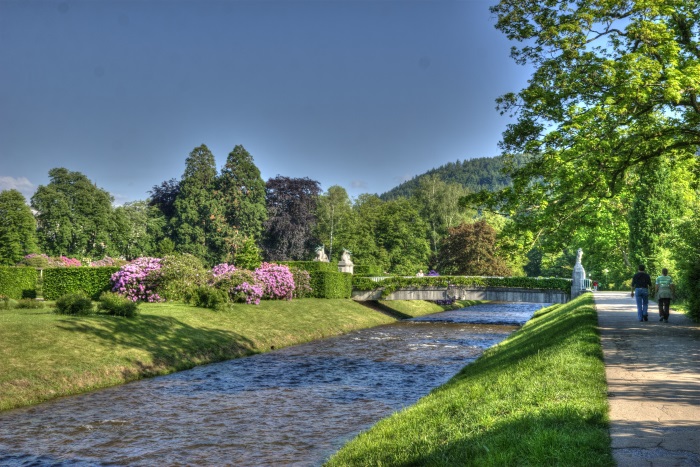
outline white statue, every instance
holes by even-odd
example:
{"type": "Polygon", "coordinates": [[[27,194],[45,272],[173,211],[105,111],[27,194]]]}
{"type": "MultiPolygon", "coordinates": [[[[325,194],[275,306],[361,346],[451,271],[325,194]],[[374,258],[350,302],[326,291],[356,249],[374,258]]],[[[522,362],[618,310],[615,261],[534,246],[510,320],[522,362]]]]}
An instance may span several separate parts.
{"type": "Polygon", "coordinates": [[[326,255],[325,251],[325,247],[326,246],[322,245],[315,249],[317,255],[314,259],[314,261],[329,262],[328,256],[326,255]]]}
{"type": "Polygon", "coordinates": [[[345,249],[343,249],[343,252],[341,256],[341,263],[350,264],[350,265],[353,264],[350,257],[351,252],[349,250],[345,249]]]}

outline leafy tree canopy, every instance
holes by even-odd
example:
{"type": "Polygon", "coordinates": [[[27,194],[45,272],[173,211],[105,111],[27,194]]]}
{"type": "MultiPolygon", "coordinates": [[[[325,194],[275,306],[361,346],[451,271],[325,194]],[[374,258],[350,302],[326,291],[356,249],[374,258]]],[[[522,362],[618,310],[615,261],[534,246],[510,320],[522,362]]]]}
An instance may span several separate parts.
{"type": "Polygon", "coordinates": [[[504,133],[502,148],[506,154],[518,153],[531,155],[525,166],[513,172],[514,187],[502,191],[499,197],[489,200],[492,206],[500,208],[534,230],[557,237],[559,246],[564,245],[578,227],[587,227],[595,217],[603,200],[615,197],[629,186],[629,178],[642,164],[664,158],[672,164],[681,159],[695,159],[700,139],[700,48],[697,43],[700,32],[700,4],[683,0],[588,2],[545,2],[504,0],[491,9],[498,17],[497,28],[520,44],[512,49],[512,56],[518,63],[532,66],[534,71],[528,86],[519,92],[504,95],[498,101],[500,110],[518,119],[504,133]]]}
{"type": "Polygon", "coordinates": [[[36,245],[35,239],[36,223],[33,215],[23,195],[17,190],[0,191],[0,265],[13,265],[17,263],[26,255],[35,251],[36,245]]]}

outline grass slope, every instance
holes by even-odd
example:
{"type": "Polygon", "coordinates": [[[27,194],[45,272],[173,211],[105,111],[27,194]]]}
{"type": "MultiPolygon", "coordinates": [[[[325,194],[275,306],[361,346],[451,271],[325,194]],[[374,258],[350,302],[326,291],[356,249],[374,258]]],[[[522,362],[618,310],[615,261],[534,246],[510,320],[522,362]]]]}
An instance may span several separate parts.
{"type": "Polygon", "coordinates": [[[289,301],[263,301],[259,306],[233,305],[229,311],[219,312],[176,303],[140,304],[140,316],[129,319],[99,315],[76,317],[54,314],[50,308],[36,310],[16,309],[0,311],[0,410],[34,404],[57,397],[115,385],[145,377],[169,373],[202,364],[243,356],[395,321],[349,300],[304,299],[289,301]]]}
{"type": "Polygon", "coordinates": [[[597,330],[597,318],[591,295],[587,293],[571,302],[542,310],[521,329],[500,344],[489,350],[448,382],[412,406],[383,420],[345,445],[326,465],[332,466],[415,466],[563,465],[614,465],[607,427],[608,408],[602,351],[597,330]]]}

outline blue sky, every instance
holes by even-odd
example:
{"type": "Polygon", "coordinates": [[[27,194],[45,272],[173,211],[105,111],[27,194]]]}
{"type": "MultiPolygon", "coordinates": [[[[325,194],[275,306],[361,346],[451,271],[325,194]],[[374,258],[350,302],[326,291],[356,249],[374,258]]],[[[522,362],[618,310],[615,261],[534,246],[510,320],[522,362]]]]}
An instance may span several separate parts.
{"type": "Polygon", "coordinates": [[[117,204],[146,198],[152,186],[171,178],[181,178],[188,153],[202,143],[212,149],[219,169],[234,146],[240,143],[251,153],[265,180],[278,175],[317,179],[324,190],[333,185],[343,186],[353,198],[362,193],[383,193],[403,181],[448,162],[499,154],[497,143],[509,120],[495,110],[495,98],[526,85],[527,71],[509,59],[510,42],[494,27],[495,19],[487,9],[494,1],[327,0],[247,1],[62,1],[0,0],[0,189],[18,188],[29,198],[38,185],[48,183],[48,171],[55,166],[81,172],[113,195],[117,204]]]}

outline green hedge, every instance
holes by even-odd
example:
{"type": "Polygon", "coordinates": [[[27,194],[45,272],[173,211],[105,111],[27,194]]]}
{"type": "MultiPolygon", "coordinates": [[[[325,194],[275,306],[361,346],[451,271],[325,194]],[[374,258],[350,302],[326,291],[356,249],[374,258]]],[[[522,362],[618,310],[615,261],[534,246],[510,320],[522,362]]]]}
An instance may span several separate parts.
{"type": "Polygon", "coordinates": [[[402,277],[390,277],[379,282],[375,282],[365,277],[354,276],[352,285],[355,290],[367,291],[382,288],[385,296],[400,288],[418,286],[446,287],[450,285],[457,286],[507,288],[548,289],[559,290],[569,293],[571,289],[571,281],[566,279],[554,278],[508,277],[484,277],[450,276],[402,277]]]}
{"type": "Polygon", "coordinates": [[[24,298],[35,298],[38,278],[38,273],[37,269],[28,267],[0,267],[0,295],[4,295],[10,298],[18,300],[24,298]]]}
{"type": "Polygon", "coordinates": [[[353,269],[355,275],[364,276],[383,276],[384,274],[380,266],[372,265],[355,265],[353,269]]]}
{"type": "Polygon", "coordinates": [[[44,269],[43,274],[43,295],[46,300],[54,300],[64,295],[71,293],[83,293],[95,300],[99,299],[100,294],[105,291],[109,291],[111,287],[110,276],[118,271],[120,267],[71,267],[69,268],[52,268],[44,269]]]}
{"type": "Polygon", "coordinates": [[[293,266],[307,271],[311,273],[318,271],[327,272],[337,272],[337,265],[328,262],[314,261],[285,261],[276,263],[279,264],[289,266],[293,266]]]}
{"type": "Polygon", "coordinates": [[[311,286],[313,290],[312,294],[316,298],[336,299],[339,298],[350,298],[352,293],[352,274],[335,271],[331,272],[315,271],[310,273],[311,279],[311,286]]]}

